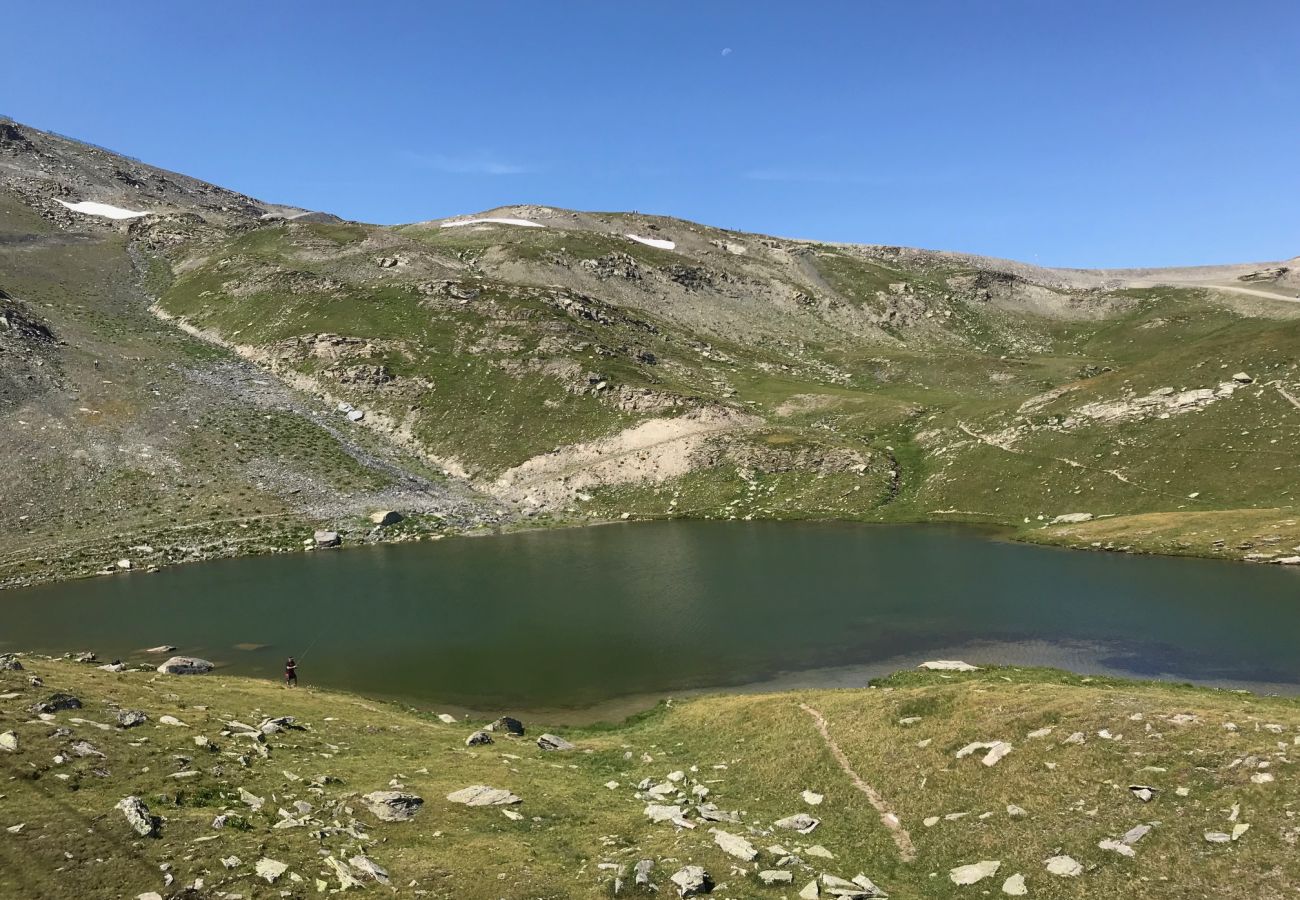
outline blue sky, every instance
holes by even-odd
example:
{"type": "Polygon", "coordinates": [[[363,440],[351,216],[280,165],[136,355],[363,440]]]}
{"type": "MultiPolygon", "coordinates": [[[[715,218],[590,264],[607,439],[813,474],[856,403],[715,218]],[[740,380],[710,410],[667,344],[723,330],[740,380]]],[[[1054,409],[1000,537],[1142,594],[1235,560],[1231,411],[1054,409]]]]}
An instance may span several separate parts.
{"type": "Polygon", "coordinates": [[[414,221],[520,202],[603,210],[633,209],[780,235],[964,250],[1055,265],[1158,265],[1282,258],[1300,254],[1300,3],[1285,2],[975,2],[623,2],[293,2],[135,3],[11,3],[5,12],[5,74],[0,79],[0,112],[260,197],[376,222],[414,221]]]}

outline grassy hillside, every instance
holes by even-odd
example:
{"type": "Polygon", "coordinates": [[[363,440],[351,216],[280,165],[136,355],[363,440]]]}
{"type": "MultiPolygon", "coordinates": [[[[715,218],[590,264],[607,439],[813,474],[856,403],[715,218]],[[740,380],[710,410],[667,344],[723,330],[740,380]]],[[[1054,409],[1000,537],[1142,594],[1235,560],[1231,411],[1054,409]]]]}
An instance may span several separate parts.
{"type": "Polygon", "coordinates": [[[836,245],[747,234],[656,216],[510,206],[483,215],[538,225],[430,221],[388,229],[270,205],[11,123],[0,136],[0,445],[25,468],[0,516],[0,585],[112,570],[122,557],[144,566],[236,553],[298,550],[317,527],[343,531],[345,542],[626,517],[827,518],[874,521],[966,521],[1003,526],[1031,540],[1131,550],[1277,559],[1295,556],[1300,425],[1300,313],[1294,264],[1121,272],[1051,270],[1000,260],[894,247],[836,245]],[[70,213],[53,198],[86,195],[152,212],[121,223],[70,213]],[[367,516],[390,507],[408,516],[404,530],[374,532],[367,516]]]}
{"type": "Polygon", "coordinates": [[[545,724],[528,721],[523,739],[496,733],[492,744],[466,747],[466,738],[484,722],[444,723],[432,715],[351,696],[220,675],[176,678],[146,671],[104,672],[91,665],[24,657],[24,671],[0,671],[0,732],[13,731],[18,749],[1,752],[0,894],[26,897],[221,896],[313,896],[342,886],[332,858],[367,891],[386,893],[349,861],[362,854],[384,869],[399,895],[457,898],[607,897],[622,880],[622,896],[649,896],[633,879],[636,863],[647,858],[660,896],[673,896],[669,877],[685,865],[701,865],[716,883],[715,897],[791,897],[825,874],[850,879],[861,873],[894,898],[1001,896],[1004,881],[1022,875],[1030,897],[1283,897],[1300,889],[1292,750],[1300,732],[1300,708],[1294,700],[1020,669],[900,674],[867,689],[703,698],[663,705],[622,725],[563,730],[574,750],[546,751],[535,743],[545,724]],[[362,798],[379,789],[410,792],[425,802],[410,821],[380,822],[362,798]],[[479,784],[511,791],[522,803],[469,809],[446,795],[479,784]],[[138,837],[114,804],[137,795],[159,821],[156,835],[138,837]],[[997,873],[973,885],[957,886],[949,872],[982,861],[998,862],[997,873]],[[27,708],[59,691],[75,695],[83,706],[36,717],[27,708]],[[757,855],[749,862],[724,853],[711,828],[751,843],[757,855]],[[269,718],[289,715],[294,726],[255,741],[240,732],[269,718]],[[688,828],[647,818],[647,803],[681,806],[688,828]],[[1012,746],[994,765],[982,764],[988,748],[957,756],[969,743],[999,741],[1012,746]],[[775,823],[799,812],[821,820],[806,836],[775,823]],[[254,873],[262,858],[285,864],[285,872],[269,885],[254,873]],[[1078,875],[1052,875],[1046,861],[1064,855],[1078,865],[1078,875]],[[118,727],[119,710],[139,710],[149,719],[135,728],[118,727]],[[1130,845],[1107,844],[1140,825],[1151,829],[1130,845]],[[713,803],[727,821],[703,821],[696,806],[713,803]],[[789,872],[789,880],[765,886],[759,872],[789,872]],[[1155,791],[1148,803],[1133,793],[1133,784],[1155,791]],[[802,798],[804,790],[824,797],[816,806],[802,798]]]}

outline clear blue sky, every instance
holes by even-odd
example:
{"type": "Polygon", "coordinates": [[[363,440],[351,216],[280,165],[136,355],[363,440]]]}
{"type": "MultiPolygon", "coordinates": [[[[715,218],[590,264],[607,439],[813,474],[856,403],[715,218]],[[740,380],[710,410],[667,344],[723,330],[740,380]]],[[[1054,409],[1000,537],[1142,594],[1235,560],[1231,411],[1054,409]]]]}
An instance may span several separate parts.
{"type": "Polygon", "coordinates": [[[266,199],[383,223],[420,220],[518,202],[604,210],[634,209],[780,235],[964,250],[1059,265],[1178,264],[1291,257],[1300,251],[1300,2],[987,0],[791,3],[738,0],[575,2],[149,2],[10,3],[4,12],[5,53],[0,112],[266,199]]]}

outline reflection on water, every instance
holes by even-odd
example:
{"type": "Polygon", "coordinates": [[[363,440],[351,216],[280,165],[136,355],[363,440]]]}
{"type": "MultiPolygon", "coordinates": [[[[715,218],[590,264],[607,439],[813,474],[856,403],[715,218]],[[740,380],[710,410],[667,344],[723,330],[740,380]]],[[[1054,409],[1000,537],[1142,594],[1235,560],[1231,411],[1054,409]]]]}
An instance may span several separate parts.
{"type": "Polygon", "coordinates": [[[1293,691],[1300,682],[1300,651],[1293,640],[1300,622],[1300,572],[1215,562],[1068,552],[1011,544],[955,528],[818,524],[673,522],[519,534],[490,538],[225,561],[5,593],[4,643],[10,647],[56,652],[91,646],[103,656],[142,659],[137,648],[167,643],[218,662],[232,672],[278,678],[283,657],[297,655],[304,682],[483,710],[580,708],[695,689],[760,683],[770,685],[854,684],[937,655],[961,656],[973,662],[1058,665],[1066,668],[1293,691]]]}

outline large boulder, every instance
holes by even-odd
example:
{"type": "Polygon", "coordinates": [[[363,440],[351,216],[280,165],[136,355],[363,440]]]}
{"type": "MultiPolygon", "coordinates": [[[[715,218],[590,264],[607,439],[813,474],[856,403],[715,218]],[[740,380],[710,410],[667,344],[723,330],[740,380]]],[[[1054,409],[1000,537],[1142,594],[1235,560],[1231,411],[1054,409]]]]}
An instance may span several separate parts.
{"type": "Polygon", "coordinates": [[[125,729],[135,727],[143,724],[148,721],[148,717],[144,712],[137,710],[120,710],[117,715],[117,721],[119,726],[125,729]]]}
{"type": "Polygon", "coordinates": [[[315,547],[320,548],[327,548],[339,546],[342,541],[338,532],[329,530],[318,530],[314,532],[313,538],[315,547]]]}
{"type": "Polygon", "coordinates": [[[195,657],[179,656],[173,656],[157,667],[158,672],[164,674],[182,675],[205,674],[210,672],[216,667],[212,662],[195,657]]]}
{"type": "Polygon", "coordinates": [[[566,751],[576,749],[574,744],[564,739],[552,734],[547,733],[540,736],[537,740],[537,744],[540,749],[548,751],[566,751]]]}
{"type": "Polygon", "coordinates": [[[372,523],[377,526],[382,527],[393,525],[402,521],[404,517],[398,512],[391,510],[385,510],[372,513],[369,518],[372,523]]]}
{"type": "Polygon", "coordinates": [[[16,656],[12,654],[0,654],[0,671],[19,671],[23,670],[23,666],[16,656]]]}
{"type": "Polygon", "coordinates": [[[129,796],[116,803],[116,808],[121,810],[130,828],[141,837],[148,837],[154,835],[157,830],[157,821],[150,813],[147,807],[139,797],[129,796]]]}
{"type": "Polygon", "coordinates": [[[677,888],[678,893],[681,898],[710,893],[713,889],[714,883],[706,871],[700,866],[689,865],[680,869],[669,878],[677,888]]]}
{"type": "Polygon", "coordinates": [[[392,822],[410,820],[419,811],[425,801],[418,796],[410,793],[398,791],[375,791],[361,797],[367,808],[374,816],[382,821],[392,822]]]}
{"type": "Polygon", "coordinates": [[[512,805],[522,802],[520,798],[507,790],[481,785],[475,785],[447,794],[447,800],[454,803],[458,803],[473,807],[512,805]]]}
{"type": "Polygon", "coordinates": [[[82,708],[82,702],[74,696],[64,693],[55,693],[46,699],[33,705],[30,710],[34,715],[49,714],[62,710],[82,708]]]}
{"type": "Polygon", "coordinates": [[[503,732],[517,736],[523,736],[525,733],[525,728],[522,722],[515,718],[508,716],[502,716],[487,726],[486,730],[492,732],[503,732]]]}

